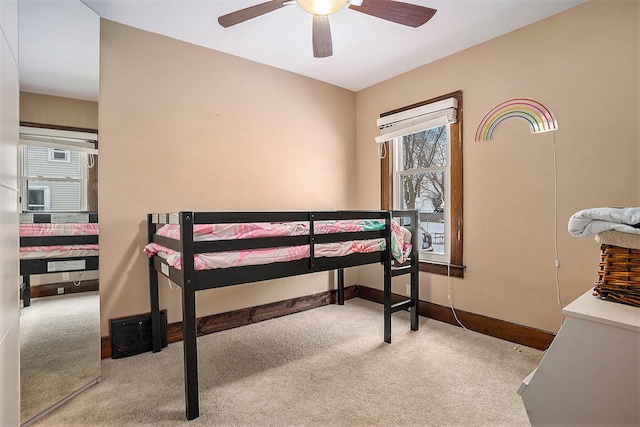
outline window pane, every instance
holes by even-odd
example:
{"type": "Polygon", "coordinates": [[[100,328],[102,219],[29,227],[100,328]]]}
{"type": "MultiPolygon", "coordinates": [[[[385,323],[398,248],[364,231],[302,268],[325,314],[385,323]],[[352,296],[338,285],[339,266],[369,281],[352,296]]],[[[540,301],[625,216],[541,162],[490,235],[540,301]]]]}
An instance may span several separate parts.
{"type": "Polygon", "coordinates": [[[434,166],[446,166],[447,162],[447,132],[448,126],[443,126],[434,128],[402,137],[403,169],[404,170],[433,167],[434,166]]]}
{"type": "MultiPolygon", "coordinates": [[[[37,180],[33,179],[28,181],[29,195],[29,203],[31,206],[31,194],[36,192],[42,187],[49,187],[50,206],[45,207],[47,210],[58,211],[67,211],[82,210],[82,185],[81,181],[55,181],[37,180]]],[[[46,197],[43,191],[43,196],[46,201],[46,197]]],[[[42,206],[46,205],[43,201],[42,206]]]]}
{"type": "Polygon", "coordinates": [[[57,178],[63,178],[67,177],[74,178],[81,178],[84,165],[84,158],[79,152],[73,151],[69,152],[70,157],[68,162],[54,161],[49,161],[49,148],[43,147],[27,146],[27,175],[32,176],[39,176],[57,178]]]}
{"type": "Polygon", "coordinates": [[[419,213],[419,220],[420,236],[423,250],[436,254],[445,254],[446,229],[445,224],[445,173],[441,171],[423,173],[407,174],[400,175],[402,192],[401,209],[417,209],[419,213]]]}
{"type": "Polygon", "coordinates": [[[69,161],[70,153],[71,152],[67,150],[55,149],[51,149],[50,154],[52,160],[65,161],[69,161]]]}
{"type": "Polygon", "coordinates": [[[28,194],[28,210],[44,210],[45,204],[45,191],[42,189],[29,189],[28,194]]]}

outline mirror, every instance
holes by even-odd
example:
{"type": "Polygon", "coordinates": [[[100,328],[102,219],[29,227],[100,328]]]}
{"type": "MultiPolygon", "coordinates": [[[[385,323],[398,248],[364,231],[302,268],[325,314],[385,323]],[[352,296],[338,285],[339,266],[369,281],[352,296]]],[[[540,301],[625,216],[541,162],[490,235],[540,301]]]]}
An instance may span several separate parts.
{"type": "MultiPolygon", "coordinates": [[[[55,187],[65,179],[74,185],[87,187],[79,197],[81,210],[97,210],[97,156],[87,154],[87,150],[76,156],[74,148],[67,145],[76,143],[65,132],[89,132],[97,130],[97,119],[100,25],[100,17],[79,0],[19,0],[19,61],[21,134],[25,126],[53,128],[65,142],[66,147],[41,148],[43,138],[32,146],[21,145],[21,194],[26,197],[22,207],[31,211],[46,210],[76,210],[76,205],[55,205],[55,187]],[[43,182],[41,172],[31,173],[28,168],[41,159],[51,165],[72,167],[77,157],[84,161],[83,172],[76,176],[63,172],[64,179],[53,174],[49,182],[43,182]]],[[[98,274],[90,265],[75,263],[57,258],[57,267],[48,269],[46,274],[29,274],[31,289],[30,305],[23,302],[20,321],[21,369],[21,425],[29,425],[76,394],[100,380],[101,346],[100,340],[98,274]]],[[[69,222],[57,212],[56,221],[69,222]]]]}

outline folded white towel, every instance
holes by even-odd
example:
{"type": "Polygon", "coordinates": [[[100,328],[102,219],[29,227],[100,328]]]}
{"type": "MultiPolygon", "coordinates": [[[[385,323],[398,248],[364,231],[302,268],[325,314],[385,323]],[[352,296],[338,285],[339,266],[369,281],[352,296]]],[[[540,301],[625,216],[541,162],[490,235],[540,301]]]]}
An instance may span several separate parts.
{"type": "Polygon", "coordinates": [[[570,218],[568,226],[569,233],[576,237],[585,237],[595,235],[604,231],[613,230],[633,234],[640,234],[640,207],[620,208],[610,208],[605,207],[601,208],[586,209],[576,213],[570,218]]]}

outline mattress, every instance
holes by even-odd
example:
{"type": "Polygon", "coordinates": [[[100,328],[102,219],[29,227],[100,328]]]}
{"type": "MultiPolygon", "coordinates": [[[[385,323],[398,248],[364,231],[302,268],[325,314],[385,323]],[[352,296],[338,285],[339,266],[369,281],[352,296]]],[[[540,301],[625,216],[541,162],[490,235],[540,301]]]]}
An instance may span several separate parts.
{"type": "MultiPolygon", "coordinates": [[[[98,223],[42,223],[26,224],[20,224],[19,237],[44,237],[67,236],[95,235],[99,234],[98,223]]],[[[100,253],[98,244],[81,244],[79,245],[62,245],[30,246],[20,247],[20,259],[62,258],[96,256],[100,253]]]]}
{"type": "Polygon", "coordinates": [[[31,259],[54,258],[63,258],[78,257],[95,256],[99,256],[99,248],[97,244],[87,244],[83,245],[62,245],[38,246],[20,247],[20,259],[31,259]]]}
{"type": "MultiPolygon", "coordinates": [[[[311,257],[309,245],[210,253],[194,254],[194,269],[203,270],[292,261],[311,257]]],[[[194,224],[194,241],[208,241],[286,236],[309,235],[309,223],[293,223],[206,224],[194,224]]],[[[356,253],[367,253],[387,250],[385,239],[358,240],[321,244],[315,244],[314,249],[314,257],[338,257],[356,253]]],[[[343,221],[330,221],[314,222],[314,234],[324,234],[382,230],[386,226],[383,220],[345,220],[343,221]]],[[[392,254],[398,262],[405,262],[411,251],[411,233],[392,220],[392,254]]],[[[180,269],[182,264],[181,253],[151,242],[143,249],[149,257],[157,255],[164,259],[171,266],[180,269]]],[[[179,240],[179,225],[166,225],[157,230],[158,235],[179,240]]]]}
{"type": "Polygon", "coordinates": [[[99,235],[98,223],[36,223],[34,224],[20,224],[20,229],[19,233],[20,237],[35,237],[58,236],[96,235],[99,235]]]}

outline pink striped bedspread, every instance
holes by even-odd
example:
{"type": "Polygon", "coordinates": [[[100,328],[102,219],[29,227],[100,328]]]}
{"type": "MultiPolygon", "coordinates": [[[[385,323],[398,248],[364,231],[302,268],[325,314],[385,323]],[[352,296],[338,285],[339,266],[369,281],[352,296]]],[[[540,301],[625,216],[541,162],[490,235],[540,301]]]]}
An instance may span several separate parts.
{"type": "MultiPolygon", "coordinates": [[[[33,224],[20,224],[20,228],[19,233],[21,237],[39,237],[60,236],[99,235],[98,223],[35,223],[33,224]]],[[[20,247],[20,259],[56,258],[57,257],[65,258],[70,257],[97,256],[99,252],[99,248],[98,244],[82,244],[80,245],[62,245],[32,246],[20,247]]]]}
{"type": "Polygon", "coordinates": [[[99,256],[99,248],[97,244],[85,244],[83,245],[62,245],[40,246],[20,247],[20,259],[61,258],[65,258],[91,256],[99,256]]]}
{"type": "Polygon", "coordinates": [[[98,223],[35,223],[33,224],[20,224],[20,229],[19,233],[21,237],[33,237],[56,236],[92,235],[99,235],[98,223]]]}
{"type": "MultiPolygon", "coordinates": [[[[201,270],[292,261],[310,257],[310,250],[308,245],[297,246],[197,254],[194,258],[194,269],[201,270]]],[[[194,241],[205,241],[285,236],[308,235],[309,226],[305,223],[249,223],[245,224],[194,224],[194,241]]],[[[357,253],[366,253],[386,250],[385,238],[361,240],[314,245],[314,257],[337,257],[357,253]]],[[[353,220],[344,221],[327,221],[314,223],[314,234],[380,230],[385,228],[384,221],[376,220],[357,221],[353,220]]],[[[411,251],[411,233],[392,220],[392,253],[395,259],[402,263],[406,261],[411,251]]],[[[180,269],[182,264],[180,253],[151,242],[143,249],[149,257],[156,255],[161,257],[171,266],[180,269]]],[[[179,239],[179,225],[165,225],[158,230],[156,234],[175,239],[179,239]]]]}

